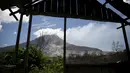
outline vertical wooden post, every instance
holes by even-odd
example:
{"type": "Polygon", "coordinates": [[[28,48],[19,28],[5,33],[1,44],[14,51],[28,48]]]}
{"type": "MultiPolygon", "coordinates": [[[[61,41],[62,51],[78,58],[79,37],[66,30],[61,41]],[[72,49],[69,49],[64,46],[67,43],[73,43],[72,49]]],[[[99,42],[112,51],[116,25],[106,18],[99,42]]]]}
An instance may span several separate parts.
{"type": "Polygon", "coordinates": [[[57,0],[57,12],[58,14],[59,4],[59,0],[57,0]]]}
{"type": "Polygon", "coordinates": [[[79,11],[78,13],[78,0],[76,0],[76,13],[78,16],[79,11]]]}
{"type": "Polygon", "coordinates": [[[63,0],[63,11],[65,14],[65,0],[63,0]]]}
{"type": "Polygon", "coordinates": [[[46,12],[46,1],[44,1],[44,12],[46,12]]]}
{"type": "Polygon", "coordinates": [[[21,13],[20,18],[19,25],[18,29],[16,42],[15,49],[15,62],[17,65],[17,60],[18,52],[19,44],[21,31],[22,26],[23,14],[24,13],[21,13]]]}
{"type": "Polygon", "coordinates": [[[104,16],[103,12],[103,8],[101,6],[101,17],[103,21],[104,16]]]}
{"type": "Polygon", "coordinates": [[[128,57],[129,62],[130,60],[130,54],[128,41],[126,31],[124,24],[126,23],[121,23],[122,27],[123,34],[125,43],[127,53],[128,57]]]}
{"type": "Polygon", "coordinates": [[[63,52],[64,64],[64,73],[66,73],[66,25],[67,19],[68,18],[64,17],[64,47],[63,52]]]}
{"type": "Polygon", "coordinates": [[[51,4],[50,8],[50,12],[52,12],[52,7],[53,5],[52,0],[51,1],[51,2],[50,6],[51,4]]]}
{"type": "Polygon", "coordinates": [[[25,73],[28,73],[28,53],[30,42],[30,36],[31,32],[32,20],[32,14],[30,14],[29,21],[28,30],[27,41],[25,54],[25,66],[24,64],[25,68],[25,73]]]}
{"type": "Polygon", "coordinates": [[[70,0],[70,16],[72,13],[72,1],[70,0]]]}
{"type": "Polygon", "coordinates": [[[86,17],[87,10],[86,9],[87,5],[85,3],[84,5],[84,9],[85,15],[86,17]]]}

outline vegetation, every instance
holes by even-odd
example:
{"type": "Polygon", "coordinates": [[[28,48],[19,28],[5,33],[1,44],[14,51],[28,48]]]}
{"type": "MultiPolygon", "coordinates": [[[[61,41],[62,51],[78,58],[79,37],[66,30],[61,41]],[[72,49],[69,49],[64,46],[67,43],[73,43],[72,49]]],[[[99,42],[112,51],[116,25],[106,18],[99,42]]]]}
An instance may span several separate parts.
{"type": "Polygon", "coordinates": [[[95,55],[91,54],[91,55],[86,53],[86,54],[82,56],[78,55],[77,56],[71,55],[71,56],[67,58],[67,63],[72,64],[103,64],[112,63],[116,63],[120,61],[127,61],[128,60],[127,57],[126,52],[124,51],[116,53],[112,53],[104,55],[100,55],[98,56],[94,54],[95,55]]]}
{"type": "Polygon", "coordinates": [[[118,42],[120,41],[114,42],[116,41],[113,41],[112,46],[112,50],[115,52],[119,52],[123,51],[124,47],[123,49],[124,46],[123,45],[118,42]]]}
{"type": "MultiPolygon", "coordinates": [[[[63,58],[61,56],[55,57],[52,58],[52,57],[47,56],[43,54],[43,51],[35,46],[31,45],[29,51],[29,55],[28,59],[29,59],[28,61],[29,65],[28,63],[29,71],[31,73],[44,73],[42,72],[47,73],[63,73],[63,58]]],[[[15,63],[15,55],[14,50],[8,50],[10,51],[0,53],[0,65],[14,65],[15,63]]],[[[24,58],[25,48],[19,48],[18,52],[17,63],[18,67],[23,68],[24,68],[24,58]]]]}
{"type": "Polygon", "coordinates": [[[120,61],[127,61],[128,60],[127,56],[126,51],[123,47],[123,45],[118,42],[120,41],[114,42],[116,41],[113,41],[112,46],[112,52],[109,52],[105,54],[97,55],[94,53],[91,54],[85,53],[83,56],[71,54],[67,59],[67,63],[72,64],[83,64],[81,63],[86,64],[101,64],[112,63],[116,63],[120,61]]]}

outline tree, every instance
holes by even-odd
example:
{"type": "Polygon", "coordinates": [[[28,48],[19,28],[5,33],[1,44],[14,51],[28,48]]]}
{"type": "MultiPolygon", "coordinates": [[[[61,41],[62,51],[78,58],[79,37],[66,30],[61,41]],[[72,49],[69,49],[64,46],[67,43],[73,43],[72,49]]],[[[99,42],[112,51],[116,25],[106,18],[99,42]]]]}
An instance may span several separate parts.
{"type": "MultiPolygon", "coordinates": [[[[44,73],[42,72],[49,73],[63,73],[63,58],[60,56],[52,58],[48,56],[44,55],[43,51],[35,46],[34,45],[30,45],[29,51],[29,55],[28,62],[29,60],[28,64],[29,62],[28,68],[29,66],[29,72],[32,73],[44,73]]],[[[1,53],[0,54],[0,64],[3,65],[10,65],[15,64],[15,58],[14,54],[15,56],[14,50],[9,50],[9,51],[1,53]]],[[[24,58],[25,48],[19,48],[18,53],[18,67],[23,68],[24,64],[24,58]]]]}
{"type": "Polygon", "coordinates": [[[47,63],[50,59],[50,57],[44,55],[42,50],[38,48],[34,47],[36,46],[31,45],[29,51],[29,68],[32,69],[34,67],[38,67],[39,69],[43,69],[44,65],[47,64],[47,63]]]}
{"type": "Polygon", "coordinates": [[[44,71],[47,73],[63,73],[63,60],[62,56],[58,56],[53,58],[51,63],[46,65],[44,68],[44,71]]]}
{"type": "Polygon", "coordinates": [[[120,52],[124,50],[122,49],[124,49],[122,44],[118,43],[120,42],[118,40],[117,42],[113,41],[112,46],[112,50],[115,52],[120,52]]]}
{"type": "Polygon", "coordinates": [[[48,63],[42,68],[44,69],[40,69],[37,67],[33,67],[33,69],[29,72],[32,73],[63,73],[63,58],[61,56],[57,56],[57,57],[52,58],[50,63],[48,63]]]}
{"type": "MultiPolygon", "coordinates": [[[[42,51],[39,49],[35,47],[37,46],[30,45],[29,54],[29,61],[28,59],[29,63],[28,61],[29,65],[29,70],[32,70],[34,66],[35,67],[38,67],[39,69],[43,69],[44,63],[45,65],[47,61],[51,59],[49,57],[44,55],[42,51]]],[[[15,65],[15,54],[14,50],[10,49],[12,50],[8,50],[7,52],[4,52],[0,54],[1,59],[0,62],[1,60],[4,61],[0,64],[5,65],[15,65]]],[[[25,52],[25,48],[19,48],[18,51],[17,61],[17,65],[20,67],[23,67],[24,65],[24,60],[25,52]]]]}

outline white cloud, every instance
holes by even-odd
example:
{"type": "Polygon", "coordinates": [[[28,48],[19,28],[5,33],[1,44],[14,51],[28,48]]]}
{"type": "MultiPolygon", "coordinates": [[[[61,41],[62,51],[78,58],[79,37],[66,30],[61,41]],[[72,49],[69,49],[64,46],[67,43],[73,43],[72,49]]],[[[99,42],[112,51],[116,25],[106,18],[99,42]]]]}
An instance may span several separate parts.
{"type": "Polygon", "coordinates": [[[103,50],[111,50],[112,43],[113,39],[115,41],[120,41],[122,44],[123,42],[122,32],[121,31],[116,29],[117,24],[113,25],[115,24],[106,24],[108,23],[104,24],[90,23],[88,25],[81,27],[77,27],[71,28],[67,30],[67,41],[70,43],[72,43],[77,45],[88,46],[102,49],[103,50]]]}
{"type": "Polygon", "coordinates": [[[44,26],[48,28],[49,27],[55,27],[57,25],[55,24],[49,24],[48,26],[44,26]]]}
{"type": "MultiPolygon", "coordinates": [[[[9,23],[12,22],[16,22],[15,18],[13,16],[9,16],[10,12],[8,9],[7,9],[3,11],[0,9],[0,18],[1,22],[9,23]]],[[[26,16],[23,17],[23,22],[26,22],[30,19],[26,16]]],[[[15,14],[19,20],[20,17],[20,14],[18,13],[16,14],[15,14]]],[[[13,8],[12,11],[14,11],[18,10],[18,8],[13,8]]]]}
{"type": "Polygon", "coordinates": [[[35,35],[38,37],[42,36],[43,35],[52,35],[56,34],[57,35],[61,38],[63,39],[63,30],[61,28],[55,29],[49,28],[45,28],[47,29],[41,29],[33,33],[35,35]]]}
{"type": "Polygon", "coordinates": [[[8,44],[0,44],[0,47],[4,47],[9,45],[8,44]]]}
{"type": "Polygon", "coordinates": [[[33,26],[33,29],[39,29],[43,28],[39,25],[37,26],[33,26]]]}
{"type": "Polygon", "coordinates": [[[130,0],[123,0],[124,2],[130,4],[130,0]]]}
{"type": "Polygon", "coordinates": [[[2,45],[7,46],[9,44],[4,44],[2,45]]]}
{"type": "Polygon", "coordinates": [[[50,22],[49,21],[47,18],[43,18],[42,21],[44,23],[39,24],[42,25],[42,26],[47,28],[51,27],[55,27],[57,25],[50,22]]]}
{"type": "Polygon", "coordinates": [[[2,29],[2,25],[0,23],[0,32],[2,29]]]}
{"type": "Polygon", "coordinates": [[[18,32],[14,32],[12,33],[16,35],[17,33],[18,32]]]}
{"type": "Polygon", "coordinates": [[[50,22],[45,18],[44,19],[43,17],[42,22],[43,23],[35,24],[32,25],[33,29],[36,29],[47,28],[55,27],[57,25],[50,22]]]}
{"type": "MultiPolygon", "coordinates": [[[[69,43],[78,45],[83,46],[93,47],[101,49],[105,51],[111,51],[112,46],[112,42],[115,41],[120,41],[120,43],[124,45],[124,39],[122,34],[122,30],[121,29],[117,30],[116,27],[119,26],[120,26],[120,24],[110,23],[99,24],[97,23],[89,23],[89,24],[82,27],[80,26],[67,29],[67,37],[66,35],[67,39],[67,43],[68,41],[69,43]]],[[[55,34],[59,36],[59,37],[63,39],[63,30],[60,29],[62,28],[55,29],[49,28],[45,28],[47,29],[41,29],[35,32],[34,31],[34,36],[35,34],[38,38],[40,35],[40,33],[43,33],[43,35],[49,34],[52,35],[50,34],[55,34]]],[[[126,30],[130,31],[129,29],[126,30]]]]}
{"type": "Polygon", "coordinates": [[[2,30],[2,26],[0,21],[0,33],[2,30]]]}
{"type": "Polygon", "coordinates": [[[55,24],[50,24],[46,25],[42,23],[40,24],[36,24],[32,26],[34,30],[35,29],[48,28],[55,27],[57,25],[55,24]]]}

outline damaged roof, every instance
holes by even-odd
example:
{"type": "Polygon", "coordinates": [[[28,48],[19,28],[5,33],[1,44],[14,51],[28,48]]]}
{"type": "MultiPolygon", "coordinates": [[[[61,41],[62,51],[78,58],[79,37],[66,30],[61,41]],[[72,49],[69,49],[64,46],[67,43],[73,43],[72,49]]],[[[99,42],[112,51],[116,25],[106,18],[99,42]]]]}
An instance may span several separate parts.
{"type": "MultiPolygon", "coordinates": [[[[107,8],[101,4],[96,0],[41,0],[38,2],[34,4],[29,5],[30,2],[31,4],[31,0],[3,0],[0,2],[0,6],[1,10],[4,10],[10,8],[14,6],[16,6],[20,8],[20,7],[24,7],[25,9],[24,15],[25,14],[30,14],[30,13],[34,15],[43,15],[56,17],[60,17],[77,18],[89,20],[103,21],[112,22],[122,22],[123,20],[120,16],[115,13],[110,9],[107,8]]],[[[130,5],[127,4],[122,1],[124,0],[107,0],[105,1],[109,1],[110,4],[124,14],[129,17],[130,16],[129,12],[130,14],[129,8],[130,10],[130,5]]],[[[37,1],[39,0],[34,0],[37,1]]]]}

